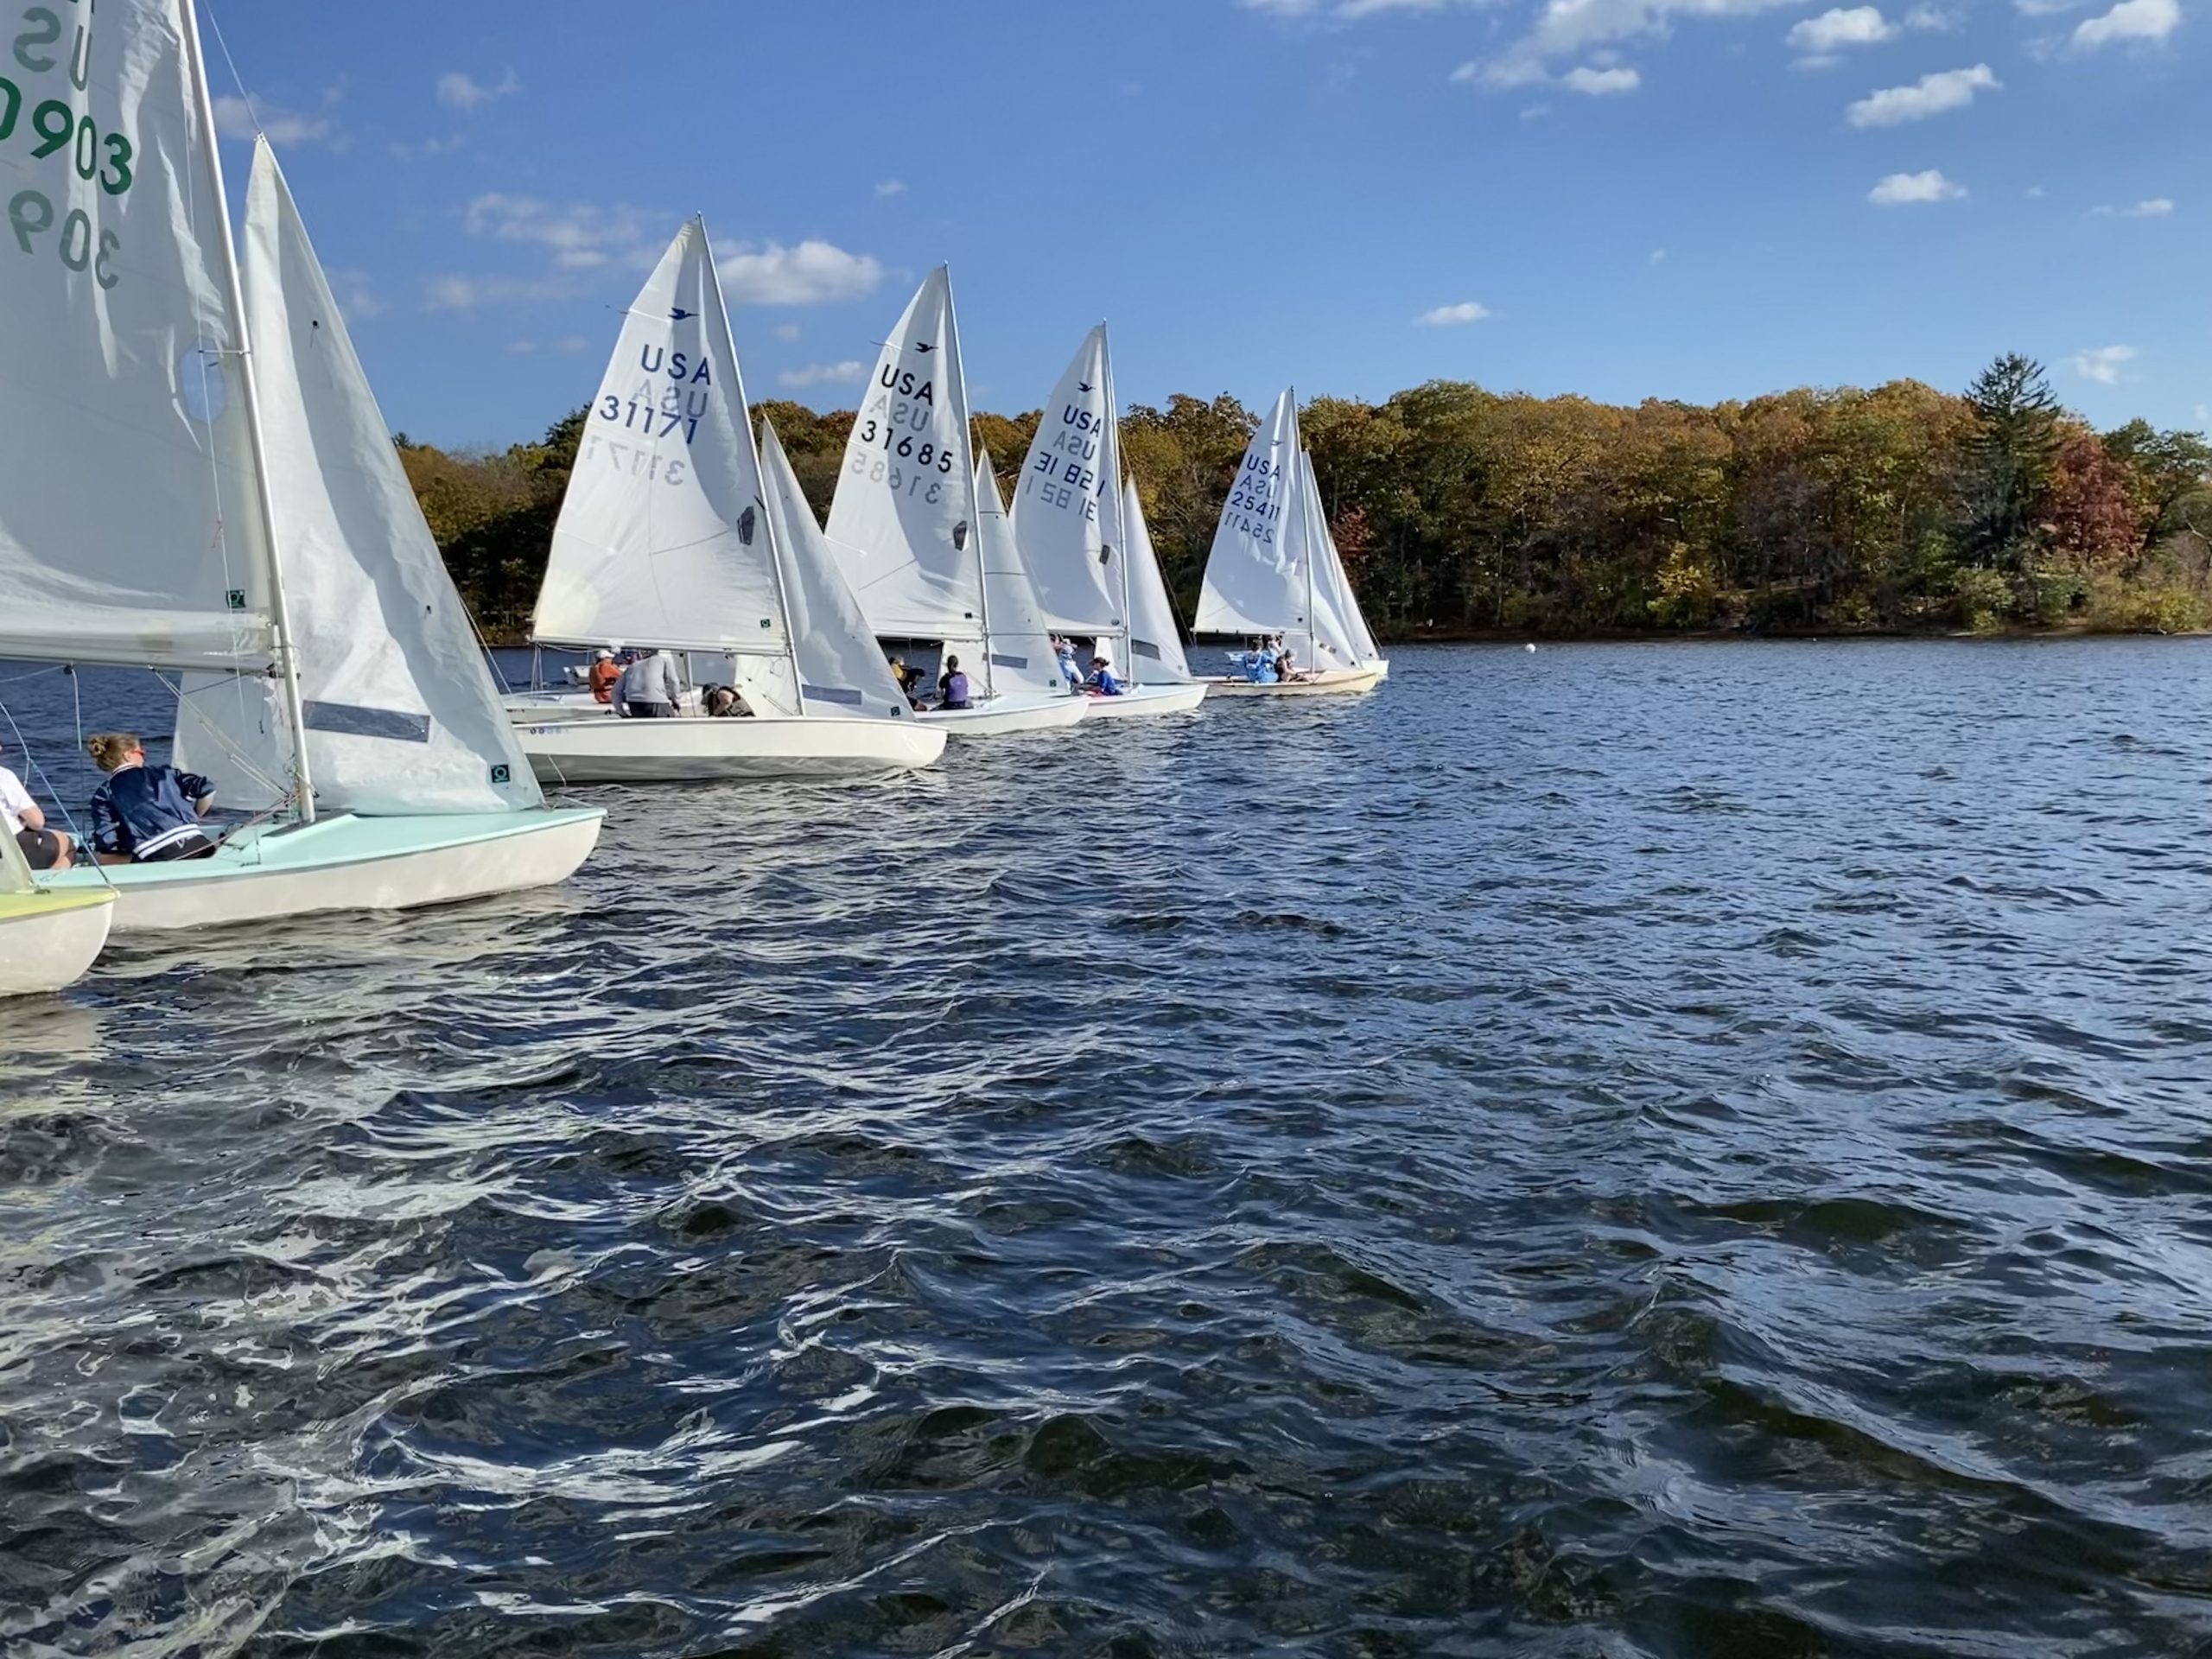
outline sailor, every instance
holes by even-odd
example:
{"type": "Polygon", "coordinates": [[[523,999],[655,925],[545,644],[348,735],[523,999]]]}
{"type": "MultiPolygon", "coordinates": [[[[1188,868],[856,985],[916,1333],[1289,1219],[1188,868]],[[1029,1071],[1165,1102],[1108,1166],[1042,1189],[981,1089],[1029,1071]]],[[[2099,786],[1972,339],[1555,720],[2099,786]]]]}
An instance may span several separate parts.
{"type": "Polygon", "coordinates": [[[939,681],[939,708],[950,710],[963,710],[972,708],[969,676],[962,670],[957,655],[948,655],[945,658],[945,670],[939,681]]]}
{"type": "Polygon", "coordinates": [[[658,651],[641,656],[621,673],[617,695],[630,718],[671,718],[676,715],[681,694],[673,659],[666,651],[658,651]]]}
{"type": "Polygon", "coordinates": [[[601,647],[595,653],[588,674],[588,681],[594,701],[602,704],[612,704],[615,687],[621,678],[623,671],[615,662],[613,650],[601,647]]]}
{"type": "Polygon", "coordinates": [[[1118,696],[1124,694],[1124,690],[1113,674],[1110,661],[1104,654],[1097,654],[1091,658],[1090,672],[1085,683],[1087,690],[1093,696],[1118,696]]]}
{"type": "Polygon", "coordinates": [[[13,770],[0,765],[0,830],[15,837],[30,868],[35,870],[67,870],[73,866],[73,840],[67,833],[46,828],[45,815],[13,770]]]}
{"type": "Polygon", "coordinates": [[[86,747],[98,767],[109,775],[94,793],[91,804],[95,852],[101,863],[161,862],[212,855],[217,846],[199,822],[212,804],[215,790],[207,779],[167,765],[148,766],[140,738],[126,733],[92,736],[86,747]]]}
{"type": "Polygon", "coordinates": [[[1068,639],[1054,635],[1052,643],[1062,677],[1071,690],[1081,690],[1084,683],[1083,675],[1077,664],[1074,645],[1068,639]]]}
{"type": "Polygon", "coordinates": [[[703,710],[710,717],[749,717],[753,714],[741,694],[733,686],[719,685],[708,688],[702,701],[703,710]]]}

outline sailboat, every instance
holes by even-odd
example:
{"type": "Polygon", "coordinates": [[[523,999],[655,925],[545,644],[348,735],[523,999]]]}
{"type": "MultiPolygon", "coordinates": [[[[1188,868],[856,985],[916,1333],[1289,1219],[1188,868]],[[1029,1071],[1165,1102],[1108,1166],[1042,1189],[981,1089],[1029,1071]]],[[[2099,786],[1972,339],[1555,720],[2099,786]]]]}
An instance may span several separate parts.
{"type": "Polygon", "coordinates": [[[675,237],[630,308],[588,419],[561,510],[532,623],[533,644],[581,646],[616,640],[723,664],[753,717],[629,720],[589,698],[509,698],[522,747],[546,781],[698,781],[772,776],[847,776],[931,764],[946,741],[913,715],[830,555],[772,430],[766,466],[751,428],[739,365],[703,221],[695,216],[675,237]]]}
{"type": "Polygon", "coordinates": [[[149,667],[180,674],[179,759],[216,780],[227,804],[264,810],[206,858],[78,869],[40,878],[50,893],[113,888],[116,932],[247,921],[311,912],[406,907],[563,880],[596,844],[599,811],[548,811],[511,736],[467,619],[414,499],[327,283],[266,141],[253,154],[243,278],[231,232],[191,0],[111,0],[79,20],[75,44],[20,86],[25,97],[68,105],[87,143],[18,167],[11,209],[27,252],[12,287],[12,323],[0,336],[0,382],[38,417],[11,423],[0,474],[0,656],[149,667]]]}
{"type": "Polygon", "coordinates": [[[1389,662],[1382,656],[1357,601],[1323,507],[1310,452],[1300,450],[1300,467],[1303,486],[1309,493],[1308,522],[1318,527],[1322,556],[1316,575],[1344,626],[1354,666],[1376,668],[1379,679],[1389,679],[1389,662]]]}
{"type": "Polygon", "coordinates": [[[984,736],[1072,725],[1084,717],[1088,699],[1070,692],[1062,681],[1038,599],[1010,537],[997,543],[982,534],[982,512],[949,271],[941,265],[925,278],[883,348],[853,428],[828,522],[828,537],[836,557],[878,639],[938,642],[969,671],[975,706],[966,710],[930,710],[922,720],[958,736],[984,736]],[[1012,557],[989,556],[994,545],[1012,557]]]}
{"type": "Polygon", "coordinates": [[[113,915],[114,893],[99,887],[82,892],[48,892],[39,887],[15,837],[0,827],[0,996],[53,992],[74,982],[88,970],[105,943],[113,915]]]}
{"type": "Polygon", "coordinates": [[[1327,555],[1318,493],[1303,480],[1294,391],[1287,388],[1249,445],[1222,513],[1205,569],[1194,632],[1201,635],[1260,636],[1281,634],[1299,664],[1298,678],[1262,683],[1236,675],[1210,683],[1215,696],[1304,696],[1370,690],[1381,678],[1378,668],[1358,661],[1321,569],[1327,555]]]}
{"type": "Polygon", "coordinates": [[[1060,632],[1092,640],[1116,665],[1125,694],[1090,699],[1088,718],[1128,717],[1193,710],[1207,690],[1190,675],[1141,513],[1130,511],[1135,491],[1123,489],[1117,405],[1105,324],[1092,328],[1057,385],[1025,459],[1014,507],[1015,537],[1052,623],[1060,632]]]}

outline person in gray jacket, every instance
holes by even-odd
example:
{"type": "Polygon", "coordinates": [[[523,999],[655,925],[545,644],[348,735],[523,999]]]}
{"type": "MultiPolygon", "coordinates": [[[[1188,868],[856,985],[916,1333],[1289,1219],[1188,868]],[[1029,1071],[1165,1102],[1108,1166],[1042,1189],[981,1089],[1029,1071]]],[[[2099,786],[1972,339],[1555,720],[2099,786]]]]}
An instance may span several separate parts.
{"type": "Polygon", "coordinates": [[[617,699],[623,711],[631,718],[668,718],[676,716],[681,691],[673,658],[666,651],[657,651],[641,656],[626,669],[617,688],[617,699]]]}

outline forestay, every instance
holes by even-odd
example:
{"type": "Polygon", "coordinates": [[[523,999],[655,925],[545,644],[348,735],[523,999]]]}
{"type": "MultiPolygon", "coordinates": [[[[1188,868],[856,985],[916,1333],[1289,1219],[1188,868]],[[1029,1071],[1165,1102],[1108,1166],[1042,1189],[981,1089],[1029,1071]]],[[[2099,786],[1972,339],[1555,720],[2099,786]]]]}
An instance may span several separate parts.
{"type": "Polygon", "coordinates": [[[763,419],[761,452],[765,493],[773,543],[783,551],[790,629],[809,712],[906,718],[912,712],[833,557],[772,423],[763,419]]]}
{"type": "Polygon", "coordinates": [[[852,428],[829,518],[828,536],[842,569],[877,635],[893,638],[978,639],[984,630],[984,602],[974,537],[976,517],[967,403],[948,269],[941,265],[926,277],[882,349],[852,428]]]}
{"type": "Polygon", "coordinates": [[[990,620],[987,683],[991,694],[1058,692],[1064,689],[1048,626],[987,453],[979,451],[974,480],[980,531],[980,558],[990,620]]]}
{"type": "Polygon", "coordinates": [[[739,366],[703,223],[696,217],[676,236],[631,307],[588,417],[558,519],[533,621],[534,639],[578,645],[614,643],[780,657],[787,652],[760,475],[739,366]]]}
{"type": "MultiPolygon", "coordinates": [[[[536,806],[541,795],[501,709],[466,613],[425,523],[292,198],[265,139],[257,143],[245,211],[245,291],[277,550],[299,664],[308,763],[319,808],[381,815],[492,812],[536,806]]],[[[215,779],[228,805],[270,804],[286,766],[276,681],[266,677],[205,685],[197,676],[179,715],[179,755],[215,779]]]]}
{"type": "Polygon", "coordinates": [[[1090,331],[1048,401],[1024,461],[1012,510],[1015,536],[1048,618],[1063,630],[1091,637],[1120,636],[1124,631],[1124,535],[1119,525],[1119,452],[1106,330],[1103,323],[1090,331]]]}
{"type": "Polygon", "coordinates": [[[0,395],[15,413],[0,450],[0,655],[179,667],[268,662],[270,631],[236,340],[226,317],[227,251],[213,188],[213,140],[193,67],[197,44],[176,0],[90,1],[26,10],[14,29],[3,112],[15,134],[8,147],[8,321],[0,333],[0,395]]]}
{"type": "Polygon", "coordinates": [[[1122,666],[1129,678],[1135,683],[1186,683],[1192,677],[1180,638],[1173,608],[1141,506],[1134,478],[1124,480],[1122,494],[1122,518],[1130,564],[1132,584],[1130,661],[1122,666]]]}

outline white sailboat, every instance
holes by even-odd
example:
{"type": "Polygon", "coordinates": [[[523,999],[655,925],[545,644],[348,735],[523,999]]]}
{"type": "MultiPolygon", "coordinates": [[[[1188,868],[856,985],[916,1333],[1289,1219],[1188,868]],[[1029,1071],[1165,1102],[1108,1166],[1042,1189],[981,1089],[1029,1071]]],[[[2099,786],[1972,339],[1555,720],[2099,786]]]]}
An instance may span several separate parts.
{"type": "Polygon", "coordinates": [[[1379,680],[1389,677],[1389,662],[1382,654],[1352,588],[1322,503],[1310,452],[1300,450],[1299,465],[1304,486],[1309,493],[1309,522],[1317,527],[1322,555],[1316,574],[1344,626],[1355,666],[1376,668],[1379,680]]]}
{"type": "Polygon", "coordinates": [[[1194,632],[1200,634],[1252,637],[1281,634],[1296,659],[1298,677],[1260,683],[1237,675],[1211,682],[1215,696],[1306,696],[1372,690],[1380,678],[1379,670],[1360,663],[1319,569],[1326,557],[1317,493],[1303,481],[1294,391],[1287,388],[1251,440],[1222,512],[1205,574],[1194,632]]]}
{"type": "Polygon", "coordinates": [[[114,892],[105,887],[74,893],[48,892],[39,887],[14,836],[0,828],[0,996],[53,992],[73,983],[89,969],[107,939],[113,914],[114,892]]]}
{"type": "Polygon", "coordinates": [[[1125,689],[1122,696],[1091,698],[1087,718],[1120,718],[1191,711],[1204,699],[1207,687],[1190,676],[1158,565],[1140,512],[1130,512],[1135,492],[1123,489],[1118,414],[1106,325],[1090,330],[1047,404],[1024,463],[1014,507],[1014,535],[1052,623],[1062,633],[1091,640],[1115,664],[1125,689]]]}
{"type": "Polygon", "coordinates": [[[184,675],[180,758],[220,781],[227,804],[269,809],[205,859],[76,869],[39,878],[49,893],[112,891],[115,931],[240,922],[311,912],[406,907],[563,880],[596,843],[598,811],[547,811],[511,738],[468,624],[406,481],[323,275],[265,142],[254,153],[243,281],[231,237],[200,43],[189,0],[109,0],[18,90],[69,105],[92,143],[19,167],[13,203],[26,248],[0,350],[0,382],[39,418],[13,423],[0,461],[0,656],[151,667],[184,675]]]}
{"type": "Polygon", "coordinates": [[[508,711],[537,774],[547,781],[700,781],[779,776],[844,777],[931,764],[942,753],[944,734],[925,728],[909,708],[831,558],[772,431],[766,465],[754,442],[738,361],[703,221],[695,217],[677,234],[630,308],[588,416],[556,525],[533,620],[533,643],[580,647],[613,640],[723,663],[753,716],[628,720],[587,696],[508,699],[508,711]]]}
{"type": "MultiPolygon", "coordinates": [[[[969,671],[975,706],[966,710],[934,710],[922,719],[957,736],[982,736],[1068,726],[1084,718],[1086,699],[1068,691],[1060,678],[1040,607],[1012,540],[986,538],[949,271],[941,265],[925,280],[882,350],[854,425],[830,515],[827,534],[833,551],[875,635],[880,639],[936,641],[969,671]],[[990,556],[994,546],[1013,556],[990,556]]],[[[1004,519],[994,486],[990,505],[1004,519]]]]}

